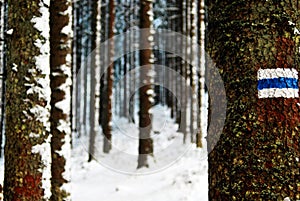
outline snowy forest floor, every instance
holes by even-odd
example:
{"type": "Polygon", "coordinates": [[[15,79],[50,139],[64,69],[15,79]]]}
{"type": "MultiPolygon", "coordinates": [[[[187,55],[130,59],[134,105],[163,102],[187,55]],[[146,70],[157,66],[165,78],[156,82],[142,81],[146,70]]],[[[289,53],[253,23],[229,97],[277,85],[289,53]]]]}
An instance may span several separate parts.
{"type": "MultiPolygon", "coordinates": [[[[119,201],[121,200],[134,201],[208,201],[208,190],[207,157],[205,140],[203,140],[204,148],[198,150],[195,145],[190,143],[183,144],[183,133],[177,133],[178,125],[174,124],[173,120],[169,118],[170,111],[165,107],[158,105],[153,108],[153,129],[155,132],[152,137],[154,142],[154,157],[148,156],[149,164],[149,168],[136,169],[137,165],[138,135],[138,130],[137,126],[133,124],[129,124],[127,119],[114,119],[112,140],[113,148],[109,154],[102,153],[102,136],[98,135],[95,158],[96,160],[90,163],[87,162],[87,154],[83,155],[87,152],[88,137],[85,137],[86,141],[77,139],[74,143],[72,167],[72,197],[73,201],[81,201],[85,200],[94,201],[119,201]]],[[[207,108],[204,106],[204,114],[207,108]]],[[[186,142],[189,142],[189,135],[186,142]]],[[[201,115],[205,118],[206,114],[201,115]]]]}
{"type": "MultiPolygon", "coordinates": [[[[74,137],[73,141],[72,162],[72,171],[71,192],[73,201],[119,201],[123,200],[130,201],[208,201],[208,169],[207,162],[206,143],[203,137],[204,148],[200,149],[196,148],[195,144],[189,143],[190,136],[187,137],[187,143],[183,145],[183,134],[176,132],[178,127],[173,120],[169,118],[170,111],[165,107],[158,105],[153,108],[153,130],[156,132],[152,135],[154,146],[154,156],[148,156],[149,168],[136,169],[137,165],[138,152],[138,129],[136,125],[128,122],[128,119],[120,118],[114,119],[113,124],[112,142],[113,146],[109,154],[102,153],[102,145],[103,139],[101,133],[97,137],[95,160],[89,163],[87,162],[88,156],[88,136],[74,137]]],[[[4,170],[3,157],[0,162],[0,180],[3,185],[4,170]]],[[[205,106],[203,106],[203,113],[207,112],[205,106]]],[[[202,128],[205,128],[206,121],[204,122],[202,128]]],[[[202,114],[205,120],[206,114],[202,114]]]]}

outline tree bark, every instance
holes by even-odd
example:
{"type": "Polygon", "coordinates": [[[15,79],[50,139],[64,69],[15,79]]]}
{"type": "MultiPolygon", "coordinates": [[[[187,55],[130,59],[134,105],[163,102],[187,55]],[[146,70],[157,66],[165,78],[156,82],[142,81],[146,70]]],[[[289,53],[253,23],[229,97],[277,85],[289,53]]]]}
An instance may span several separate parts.
{"type": "Polygon", "coordinates": [[[92,40],[92,47],[91,45],[92,52],[90,56],[91,58],[90,65],[91,73],[90,71],[91,79],[91,84],[90,107],[90,130],[89,153],[89,157],[88,161],[92,160],[95,153],[95,143],[96,137],[98,130],[98,121],[96,122],[98,116],[97,112],[99,111],[99,98],[98,87],[97,83],[100,84],[100,79],[99,75],[100,71],[99,46],[96,45],[100,45],[98,39],[98,34],[100,30],[99,23],[100,22],[99,7],[100,2],[97,0],[93,0],[92,5],[92,40]]]}
{"type": "Polygon", "coordinates": [[[4,187],[4,194],[5,200],[20,200],[24,201],[39,200],[49,200],[51,195],[50,184],[51,151],[50,144],[50,125],[49,121],[50,111],[50,81],[49,76],[50,70],[49,53],[49,6],[40,0],[25,0],[23,1],[8,1],[8,28],[9,32],[8,45],[7,76],[6,84],[7,88],[6,95],[7,104],[5,109],[6,115],[5,166],[4,187]]]}
{"type": "MultiPolygon", "coordinates": [[[[300,153],[299,140],[299,127],[300,113],[299,109],[298,72],[300,68],[299,45],[299,34],[297,34],[299,27],[299,9],[297,1],[207,1],[208,11],[208,41],[206,49],[219,70],[225,86],[228,107],[225,124],[222,135],[215,147],[211,147],[215,135],[209,133],[208,140],[208,147],[211,152],[209,156],[209,200],[282,200],[287,197],[293,200],[300,200],[300,188],[299,157],[300,153]],[[270,86],[264,80],[274,82],[268,78],[261,79],[266,71],[275,72],[283,70],[287,72],[294,72],[295,81],[292,89],[284,82],[286,74],[278,80],[277,84],[270,86]],[[261,86],[265,87],[266,92],[261,91],[261,86]],[[294,89],[295,93],[287,94],[294,89]],[[283,89],[283,93],[278,92],[283,89]]],[[[280,75],[274,73],[269,73],[276,77],[280,75]]],[[[212,102],[215,97],[211,97],[212,102]]]]}
{"type": "Polygon", "coordinates": [[[201,110],[202,104],[202,100],[203,88],[204,90],[203,84],[201,80],[202,77],[203,79],[203,67],[202,67],[204,63],[202,55],[203,53],[203,49],[201,48],[204,48],[203,39],[202,26],[204,18],[204,15],[202,11],[204,11],[202,5],[203,0],[199,0],[197,3],[197,41],[199,49],[198,50],[198,68],[197,76],[198,80],[197,85],[198,83],[197,92],[197,103],[198,105],[197,112],[198,110],[197,123],[196,144],[198,148],[203,146],[202,141],[202,127],[201,123],[202,119],[202,108],[201,110]]]}
{"type": "Polygon", "coordinates": [[[51,87],[52,92],[51,95],[51,134],[52,132],[51,147],[52,162],[51,169],[52,177],[51,182],[52,194],[51,201],[70,200],[70,193],[68,187],[70,180],[70,165],[69,161],[71,156],[71,126],[70,117],[71,109],[72,63],[71,51],[72,49],[71,45],[72,25],[72,2],[69,0],[50,0],[50,47],[51,87]]]}
{"type": "Polygon", "coordinates": [[[102,126],[103,130],[104,138],[103,152],[108,154],[112,147],[111,144],[111,133],[112,127],[111,129],[112,119],[112,97],[113,81],[113,77],[114,63],[113,59],[114,55],[114,43],[113,39],[114,33],[115,9],[114,0],[109,0],[109,20],[108,37],[110,40],[108,49],[108,53],[109,65],[106,70],[107,86],[107,91],[105,94],[106,96],[105,101],[107,101],[105,105],[107,106],[103,109],[104,120],[104,124],[102,126]]]}
{"type": "Polygon", "coordinates": [[[146,47],[142,50],[140,50],[140,65],[146,68],[145,70],[141,70],[140,75],[140,83],[142,87],[139,90],[139,97],[140,101],[139,110],[139,149],[138,164],[138,168],[144,167],[148,167],[147,157],[149,154],[153,154],[153,141],[151,138],[151,131],[152,127],[151,123],[151,119],[149,111],[152,106],[151,98],[151,94],[148,94],[149,90],[153,90],[151,86],[151,82],[152,64],[153,57],[152,50],[152,45],[153,41],[149,40],[151,35],[150,30],[153,16],[152,5],[152,1],[146,0],[140,0],[140,29],[148,29],[142,31],[140,37],[140,47],[146,47]]]}

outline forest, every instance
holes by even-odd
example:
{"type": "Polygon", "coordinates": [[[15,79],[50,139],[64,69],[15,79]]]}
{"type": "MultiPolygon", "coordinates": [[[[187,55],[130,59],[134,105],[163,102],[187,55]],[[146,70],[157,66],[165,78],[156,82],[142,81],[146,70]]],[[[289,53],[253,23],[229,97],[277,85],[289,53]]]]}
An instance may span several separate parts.
{"type": "Polygon", "coordinates": [[[172,201],[221,200],[300,200],[300,106],[298,73],[300,69],[300,6],[298,0],[281,1],[273,0],[259,1],[209,0],[0,0],[0,200],[11,201],[63,201],[101,200],[118,201],[122,200],[139,201],[168,200],[172,201]]]}

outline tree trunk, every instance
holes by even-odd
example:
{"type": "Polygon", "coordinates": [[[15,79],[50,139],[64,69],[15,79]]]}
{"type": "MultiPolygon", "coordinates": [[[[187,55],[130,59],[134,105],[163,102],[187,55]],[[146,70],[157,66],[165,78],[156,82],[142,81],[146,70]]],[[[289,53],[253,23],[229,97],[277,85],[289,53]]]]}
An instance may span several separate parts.
{"type": "MultiPolygon", "coordinates": [[[[180,124],[178,132],[182,132],[183,134],[183,140],[184,144],[186,142],[187,132],[187,104],[188,98],[187,100],[188,95],[187,90],[188,92],[187,85],[188,70],[189,66],[187,60],[182,60],[181,73],[181,75],[183,78],[181,82],[181,106],[180,104],[181,113],[180,118],[181,116],[180,124]]],[[[182,0],[182,26],[182,34],[187,37],[188,37],[188,23],[188,0],[184,0],[183,2],[182,0]]],[[[185,55],[185,58],[188,58],[188,54],[187,49],[189,45],[188,42],[187,38],[182,40],[182,44],[183,42],[183,55],[185,55]]]]}
{"type": "Polygon", "coordinates": [[[100,30],[99,24],[100,24],[99,6],[100,2],[97,0],[93,0],[92,5],[92,39],[92,44],[91,48],[92,50],[92,54],[90,55],[91,59],[90,63],[91,69],[90,76],[91,74],[91,83],[90,106],[90,130],[89,153],[89,157],[88,161],[92,160],[95,153],[95,141],[98,130],[98,121],[96,122],[98,116],[97,112],[99,111],[99,106],[98,106],[100,101],[98,97],[99,97],[98,86],[97,84],[100,84],[100,76],[99,78],[100,70],[100,60],[99,56],[100,52],[99,51],[100,39],[98,35],[100,30]]]}
{"type": "Polygon", "coordinates": [[[190,75],[189,73],[190,81],[190,86],[191,90],[190,99],[190,128],[191,142],[194,143],[195,139],[194,140],[195,135],[194,128],[195,116],[195,112],[194,112],[197,108],[194,107],[198,104],[196,104],[196,94],[195,96],[196,88],[195,78],[196,72],[196,66],[197,64],[195,56],[196,54],[197,41],[196,36],[196,8],[195,1],[191,0],[189,7],[190,12],[189,17],[190,15],[190,29],[189,34],[191,43],[189,49],[190,47],[190,57],[189,55],[190,63],[190,75]]]}
{"type": "Polygon", "coordinates": [[[198,106],[197,111],[197,124],[196,143],[197,147],[201,147],[203,146],[202,141],[202,127],[201,123],[202,119],[202,108],[201,110],[202,104],[202,99],[203,89],[204,91],[203,83],[200,78],[203,78],[204,71],[203,73],[203,67],[202,67],[204,63],[202,55],[203,55],[203,50],[204,46],[203,41],[203,35],[202,26],[204,18],[204,14],[202,5],[203,0],[199,0],[197,3],[197,16],[198,14],[197,21],[197,41],[199,49],[198,50],[198,68],[197,76],[198,80],[197,85],[198,83],[197,92],[197,102],[198,106]]]}
{"type": "MultiPolygon", "coordinates": [[[[101,75],[100,82],[100,98],[99,117],[99,125],[101,125],[103,129],[104,121],[104,113],[107,101],[105,101],[106,95],[106,66],[102,65],[100,68],[100,77],[101,75]]],[[[106,13],[108,12],[108,5],[107,0],[102,0],[101,3],[101,33],[100,37],[101,39],[101,43],[102,43],[106,41],[108,37],[108,26],[107,28],[108,21],[106,13]]],[[[104,64],[108,63],[107,60],[108,59],[107,56],[108,48],[104,48],[104,46],[101,46],[100,53],[101,64],[104,63],[104,64]]]]}
{"type": "MultiPolygon", "coordinates": [[[[213,150],[212,144],[215,136],[209,132],[208,141],[208,149],[213,151],[209,154],[209,200],[284,200],[287,196],[292,200],[300,200],[300,187],[299,158],[300,154],[299,139],[299,119],[300,121],[298,71],[300,70],[299,43],[299,31],[296,27],[300,22],[298,1],[226,1],[208,1],[208,42],[206,48],[217,67],[224,82],[228,104],[225,126],[218,142],[213,150]]],[[[210,101],[215,101],[213,96],[210,101]]]]}
{"type": "Polygon", "coordinates": [[[111,133],[112,127],[111,129],[112,119],[112,97],[113,81],[113,77],[114,63],[113,59],[114,55],[114,43],[113,39],[114,33],[114,25],[115,13],[114,0],[109,0],[109,21],[108,36],[110,40],[108,50],[109,67],[106,69],[107,79],[107,89],[105,101],[107,101],[103,112],[104,118],[104,124],[102,125],[103,129],[104,139],[103,151],[104,153],[108,153],[111,149],[111,133]]]}
{"type": "Polygon", "coordinates": [[[74,4],[74,14],[75,12],[74,21],[75,30],[74,37],[74,44],[73,48],[74,52],[74,60],[76,60],[76,62],[74,62],[74,66],[76,74],[72,80],[76,80],[76,89],[76,93],[75,97],[76,101],[76,130],[79,138],[81,134],[81,114],[82,116],[81,108],[82,104],[81,99],[81,91],[82,93],[81,84],[81,65],[82,45],[82,25],[80,21],[82,14],[81,9],[81,5],[80,1],[75,1],[74,4]]]}
{"type": "Polygon", "coordinates": [[[138,168],[144,167],[148,167],[147,157],[149,154],[153,154],[153,142],[151,138],[151,131],[152,127],[151,123],[151,119],[149,111],[152,106],[152,101],[151,103],[152,96],[149,91],[153,90],[151,86],[152,62],[153,62],[152,45],[153,41],[149,40],[151,35],[150,30],[153,16],[152,5],[152,1],[146,0],[140,0],[140,29],[148,29],[142,31],[140,35],[140,46],[144,48],[140,52],[140,65],[143,67],[140,73],[140,83],[142,87],[139,90],[140,107],[139,110],[139,145],[138,168]]]}
{"type": "Polygon", "coordinates": [[[49,200],[51,195],[50,184],[51,151],[50,144],[50,125],[49,121],[50,111],[50,81],[49,76],[50,70],[49,53],[49,5],[40,0],[26,0],[22,1],[8,1],[8,28],[9,32],[8,49],[7,76],[6,87],[7,85],[6,98],[7,102],[6,109],[6,122],[5,161],[4,196],[6,200],[20,200],[24,201],[39,200],[49,200]]]}
{"type": "Polygon", "coordinates": [[[52,137],[51,142],[52,162],[51,169],[52,177],[51,182],[52,194],[51,201],[70,200],[70,194],[68,184],[70,180],[70,165],[69,161],[71,156],[71,124],[70,119],[71,107],[71,91],[72,81],[71,77],[72,71],[71,48],[72,22],[72,2],[69,0],[50,0],[50,46],[51,86],[52,93],[51,96],[51,129],[52,137]]]}

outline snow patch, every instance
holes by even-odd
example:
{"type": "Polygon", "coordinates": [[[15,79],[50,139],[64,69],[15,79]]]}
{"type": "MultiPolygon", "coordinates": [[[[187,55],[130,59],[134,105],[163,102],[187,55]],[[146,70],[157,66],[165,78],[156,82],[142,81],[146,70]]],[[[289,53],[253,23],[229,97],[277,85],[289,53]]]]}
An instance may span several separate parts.
{"type": "Polygon", "coordinates": [[[32,153],[37,154],[39,154],[41,157],[43,167],[39,170],[42,174],[42,187],[44,190],[44,198],[48,200],[51,196],[51,156],[51,149],[50,145],[51,137],[50,133],[48,137],[44,142],[44,143],[36,145],[32,147],[32,153]]]}
{"type": "Polygon", "coordinates": [[[12,71],[17,72],[18,72],[18,65],[14,63],[13,64],[12,71]]]}
{"type": "Polygon", "coordinates": [[[46,131],[50,131],[50,124],[49,120],[50,114],[49,110],[50,111],[48,107],[43,107],[39,105],[35,105],[34,107],[30,108],[30,112],[37,121],[42,122],[46,129],[46,131]]]}
{"type": "Polygon", "coordinates": [[[155,93],[153,89],[148,89],[146,93],[148,95],[149,95],[153,96],[155,93]]]}
{"type": "Polygon", "coordinates": [[[57,127],[60,131],[65,132],[64,143],[61,150],[60,151],[56,151],[56,153],[64,158],[65,158],[66,163],[65,166],[65,170],[62,174],[63,178],[68,182],[66,184],[65,182],[61,188],[61,189],[67,192],[71,192],[71,183],[70,185],[71,177],[71,137],[71,133],[70,122],[61,120],[59,122],[59,126],[57,127]]]}
{"type": "Polygon", "coordinates": [[[12,29],[11,29],[6,32],[8,35],[12,35],[14,30],[12,29]]]}
{"type": "MultiPolygon", "coordinates": [[[[36,105],[30,109],[30,113],[33,115],[36,120],[42,122],[45,127],[45,132],[50,132],[50,124],[49,120],[50,114],[50,99],[51,97],[50,80],[49,76],[50,72],[50,59],[49,55],[50,51],[50,45],[49,38],[50,34],[49,17],[50,15],[48,6],[50,5],[50,0],[39,1],[40,10],[41,16],[34,16],[31,21],[36,29],[41,32],[42,38],[35,41],[35,46],[40,49],[40,55],[35,56],[36,69],[31,69],[27,71],[32,74],[32,78],[34,78],[34,85],[27,92],[27,94],[38,94],[39,99],[45,101],[46,105],[44,106],[36,105]],[[40,75],[45,76],[42,79],[40,75]]],[[[49,134],[46,140],[41,144],[36,145],[32,147],[32,152],[41,155],[43,166],[41,170],[39,170],[42,174],[42,188],[45,190],[44,195],[44,200],[49,200],[51,196],[51,146],[50,148],[51,135],[49,134]]],[[[34,137],[39,134],[32,133],[31,136],[34,137]]],[[[47,135],[44,132],[43,135],[47,135]]]]}

